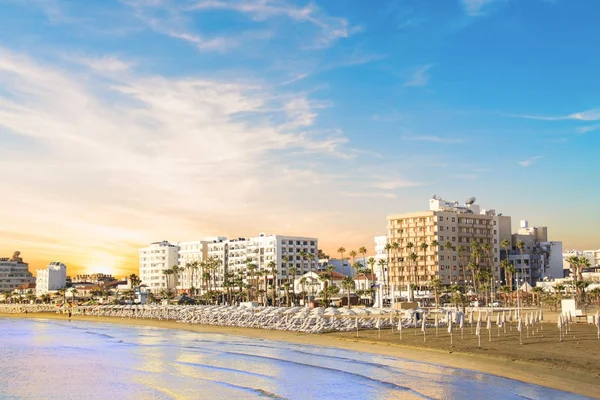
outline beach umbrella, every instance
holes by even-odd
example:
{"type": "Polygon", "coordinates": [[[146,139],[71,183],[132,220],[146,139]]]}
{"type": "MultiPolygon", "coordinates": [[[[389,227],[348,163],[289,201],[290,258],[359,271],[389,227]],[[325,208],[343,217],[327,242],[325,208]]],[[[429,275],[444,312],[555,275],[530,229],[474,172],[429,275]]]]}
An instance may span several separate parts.
{"type": "Polygon", "coordinates": [[[558,316],[557,321],[557,326],[559,330],[559,342],[563,341],[562,340],[563,319],[563,318],[562,314],[558,316]]]}
{"type": "Polygon", "coordinates": [[[356,335],[358,338],[359,324],[359,320],[358,322],[359,318],[357,314],[355,317],[355,323],[356,335]]]}
{"type": "Polygon", "coordinates": [[[501,323],[501,316],[499,312],[497,315],[497,317],[496,321],[498,332],[498,338],[500,335],[500,329],[502,324],[501,323]]]}
{"type": "Polygon", "coordinates": [[[425,316],[423,313],[422,320],[422,324],[421,329],[423,333],[424,343],[426,340],[426,329],[425,316]]]}
{"type": "MultiPolygon", "coordinates": [[[[543,314],[543,310],[540,310],[540,322],[543,322],[544,321],[543,314]]],[[[541,330],[543,330],[543,323],[541,323],[540,326],[541,330]]]]}
{"type": "Polygon", "coordinates": [[[448,333],[450,334],[451,342],[451,346],[453,343],[453,337],[452,333],[453,333],[452,319],[449,319],[448,322],[448,333]]]}
{"type": "Polygon", "coordinates": [[[519,331],[520,340],[520,344],[522,344],[522,320],[520,317],[518,320],[517,330],[519,331]]]}
{"type": "Polygon", "coordinates": [[[435,315],[434,324],[436,333],[436,337],[438,337],[438,331],[439,321],[439,317],[437,313],[435,315]]]}
{"type": "Polygon", "coordinates": [[[461,330],[461,339],[464,339],[464,314],[460,313],[459,324],[459,326],[461,330]]]}
{"type": "Polygon", "coordinates": [[[596,311],[596,327],[598,330],[598,340],[600,340],[600,311],[596,311]]]}
{"type": "Polygon", "coordinates": [[[478,347],[481,347],[481,320],[478,320],[477,323],[476,329],[475,333],[478,338],[478,347]]]}
{"type": "Polygon", "coordinates": [[[491,318],[489,314],[486,317],[487,321],[486,322],[486,328],[488,331],[489,340],[491,343],[491,318]]]}
{"type": "Polygon", "coordinates": [[[402,339],[402,318],[400,317],[398,321],[398,326],[397,328],[399,332],[400,338],[401,341],[402,339]]]}
{"type": "Polygon", "coordinates": [[[418,324],[417,318],[417,314],[416,311],[413,315],[415,331],[415,336],[417,336],[417,322],[418,324]]]}
{"type": "Polygon", "coordinates": [[[376,329],[378,329],[379,339],[380,337],[380,317],[378,317],[376,321],[376,329]]]}
{"type": "Polygon", "coordinates": [[[529,314],[525,313],[525,324],[527,336],[528,339],[529,337],[529,331],[530,321],[529,314]]]}
{"type": "Polygon", "coordinates": [[[471,330],[471,335],[473,332],[473,327],[474,319],[473,314],[474,314],[472,310],[469,313],[469,323],[471,330]]]}
{"type": "Polygon", "coordinates": [[[502,324],[505,335],[506,333],[506,315],[504,311],[502,313],[502,324]]]}

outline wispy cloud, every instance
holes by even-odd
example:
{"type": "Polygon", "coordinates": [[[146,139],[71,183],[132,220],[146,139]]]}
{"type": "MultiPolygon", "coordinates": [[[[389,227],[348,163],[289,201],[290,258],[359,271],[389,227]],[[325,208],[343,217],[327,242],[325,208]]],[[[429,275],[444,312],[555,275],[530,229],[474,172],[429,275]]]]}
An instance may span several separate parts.
{"type": "Polygon", "coordinates": [[[466,180],[471,181],[479,179],[477,174],[456,174],[451,176],[453,177],[453,178],[461,180],[466,180]]]}
{"type": "Polygon", "coordinates": [[[428,64],[419,68],[414,72],[409,80],[405,82],[404,86],[411,87],[421,87],[425,86],[429,83],[430,77],[429,72],[428,74],[429,69],[434,65],[432,64],[428,64]]]}
{"type": "Polygon", "coordinates": [[[201,0],[192,5],[188,9],[198,11],[219,9],[233,11],[247,15],[256,21],[261,21],[276,17],[286,17],[296,21],[309,23],[321,31],[316,40],[311,46],[318,47],[327,47],[339,39],[346,38],[359,31],[361,27],[351,26],[345,18],[333,17],[327,15],[315,5],[311,4],[304,7],[299,7],[281,0],[276,1],[272,0],[230,0],[226,1],[218,0],[201,0]]]}
{"type": "Polygon", "coordinates": [[[590,132],[600,129],[600,124],[596,124],[598,125],[593,125],[585,126],[577,128],[576,129],[577,132],[580,133],[584,134],[590,132]]]}
{"type": "Polygon", "coordinates": [[[503,114],[506,116],[520,118],[539,120],[551,121],[570,120],[589,121],[593,121],[600,120],[600,108],[593,109],[563,116],[539,116],[531,115],[509,114],[503,114]]]}
{"type": "Polygon", "coordinates": [[[124,71],[129,69],[135,65],[134,63],[125,61],[115,56],[109,56],[98,57],[94,58],[84,57],[67,57],[73,61],[81,64],[99,72],[111,72],[124,71]]]}
{"type": "Polygon", "coordinates": [[[478,16],[482,14],[484,9],[489,5],[497,1],[498,0],[461,0],[466,13],[470,16],[478,16]]]}
{"type": "Polygon", "coordinates": [[[437,136],[409,135],[404,135],[402,138],[407,141],[419,141],[437,143],[442,143],[453,144],[462,143],[463,141],[462,139],[454,138],[449,138],[437,136]]]}
{"type": "Polygon", "coordinates": [[[402,178],[395,178],[397,179],[384,180],[380,180],[375,182],[371,184],[372,187],[380,189],[391,190],[413,187],[422,186],[425,184],[421,182],[412,181],[402,178]]]}
{"type": "Polygon", "coordinates": [[[517,163],[523,167],[528,167],[532,165],[532,164],[543,157],[540,156],[536,156],[526,160],[520,161],[517,163]]]}

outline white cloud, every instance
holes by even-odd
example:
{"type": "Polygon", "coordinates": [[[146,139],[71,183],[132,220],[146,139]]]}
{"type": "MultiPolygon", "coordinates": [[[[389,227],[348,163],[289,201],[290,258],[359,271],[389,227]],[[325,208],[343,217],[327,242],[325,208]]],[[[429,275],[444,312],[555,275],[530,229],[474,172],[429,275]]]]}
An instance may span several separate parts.
{"type": "Polygon", "coordinates": [[[534,163],[536,161],[542,158],[541,156],[536,156],[529,159],[521,161],[520,161],[517,163],[523,167],[528,167],[534,163]]]}
{"type": "Polygon", "coordinates": [[[189,9],[198,11],[219,9],[233,11],[245,14],[258,21],[266,20],[271,18],[284,16],[297,21],[310,23],[322,32],[313,45],[316,47],[327,47],[339,39],[348,37],[361,29],[358,27],[352,27],[346,19],[325,15],[318,7],[313,4],[308,5],[304,7],[299,7],[284,1],[262,0],[230,0],[226,1],[218,0],[201,0],[192,5],[189,9]]]}
{"type": "Polygon", "coordinates": [[[401,178],[385,180],[376,181],[370,185],[375,188],[388,190],[392,190],[411,187],[415,187],[424,185],[425,183],[412,181],[401,178]]]}
{"type": "Polygon", "coordinates": [[[11,196],[2,205],[15,211],[2,222],[19,233],[52,231],[57,238],[69,238],[72,249],[121,242],[134,246],[158,238],[146,236],[158,230],[166,237],[220,233],[250,225],[258,226],[262,215],[274,210],[289,216],[298,212],[293,203],[297,193],[288,184],[283,191],[277,183],[292,177],[304,180],[315,188],[327,181],[318,167],[309,171],[293,166],[281,167],[280,159],[295,151],[319,154],[315,159],[324,160],[324,155],[345,154],[341,146],[348,141],[340,131],[307,130],[315,121],[317,109],[323,106],[295,94],[292,101],[271,93],[265,87],[195,78],[169,78],[157,75],[122,74],[112,79],[110,85],[101,79],[81,78],[67,70],[37,63],[27,58],[0,49],[0,180],[11,189],[11,196]]]}
{"type": "Polygon", "coordinates": [[[462,143],[463,141],[462,139],[454,138],[448,138],[436,136],[410,135],[405,135],[402,139],[409,141],[419,141],[437,143],[444,143],[453,144],[462,143]]]}
{"type": "Polygon", "coordinates": [[[411,87],[421,87],[426,86],[429,82],[430,76],[428,73],[429,69],[434,65],[432,64],[428,64],[419,68],[414,72],[409,80],[405,82],[404,86],[411,87]]]}
{"type": "Polygon", "coordinates": [[[551,121],[568,120],[591,121],[595,121],[600,120],[600,107],[595,109],[587,110],[588,111],[579,112],[563,116],[540,116],[528,115],[508,114],[504,114],[507,116],[520,118],[540,120],[551,121]]]}
{"type": "Polygon", "coordinates": [[[83,57],[84,58],[68,57],[72,60],[88,67],[99,72],[111,72],[124,71],[129,69],[134,66],[134,63],[124,61],[120,59],[115,56],[104,56],[102,57],[93,58],[89,58],[83,57]]]}
{"type": "Polygon", "coordinates": [[[484,8],[490,4],[494,3],[497,0],[461,0],[466,13],[471,16],[477,16],[482,14],[484,8]]]}
{"type": "Polygon", "coordinates": [[[593,125],[585,126],[577,128],[576,129],[577,132],[580,133],[584,134],[590,132],[600,129],[600,124],[596,125],[593,125]]]}

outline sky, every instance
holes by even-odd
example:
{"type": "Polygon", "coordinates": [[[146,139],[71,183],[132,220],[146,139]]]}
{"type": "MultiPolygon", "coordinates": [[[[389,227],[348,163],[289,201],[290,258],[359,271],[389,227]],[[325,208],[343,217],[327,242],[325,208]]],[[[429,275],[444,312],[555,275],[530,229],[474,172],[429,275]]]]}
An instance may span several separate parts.
{"type": "Polygon", "coordinates": [[[476,195],[479,205],[512,216],[515,229],[522,218],[534,225],[548,226],[550,240],[562,240],[565,248],[600,248],[597,153],[600,149],[600,46],[599,2],[595,0],[394,0],[371,2],[360,0],[297,1],[281,0],[112,0],[78,2],[66,0],[0,0],[0,171],[1,195],[0,254],[7,257],[18,249],[33,271],[56,259],[67,264],[69,275],[84,272],[112,272],[118,276],[137,271],[138,249],[154,241],[199,240],[207,236],[245,237],[265,233],[318,237],[320,247],[333,256],[340,245],[349,250],[363,245],[373,252],[373,236],[386,234],[386,215],[425,210],[433,193],[459,202],[476,195]]]}

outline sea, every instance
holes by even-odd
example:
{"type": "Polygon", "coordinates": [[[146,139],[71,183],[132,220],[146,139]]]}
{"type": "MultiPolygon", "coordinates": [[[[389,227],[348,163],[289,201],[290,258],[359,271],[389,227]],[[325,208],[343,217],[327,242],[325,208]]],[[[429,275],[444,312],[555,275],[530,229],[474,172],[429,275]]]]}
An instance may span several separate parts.
{"type": "Polygon", "coordinates": [[[31,319],[0,319],[0,399],[101,399],[106,400],[135,399],[210,399],[227,400],[261,398],[284,399],[558,399],[582,399],[586,397],[465,369],[451,368],[430,363],[366,353],[223,334],[189,332],[177,330],[82,321],[31,319]]]}

